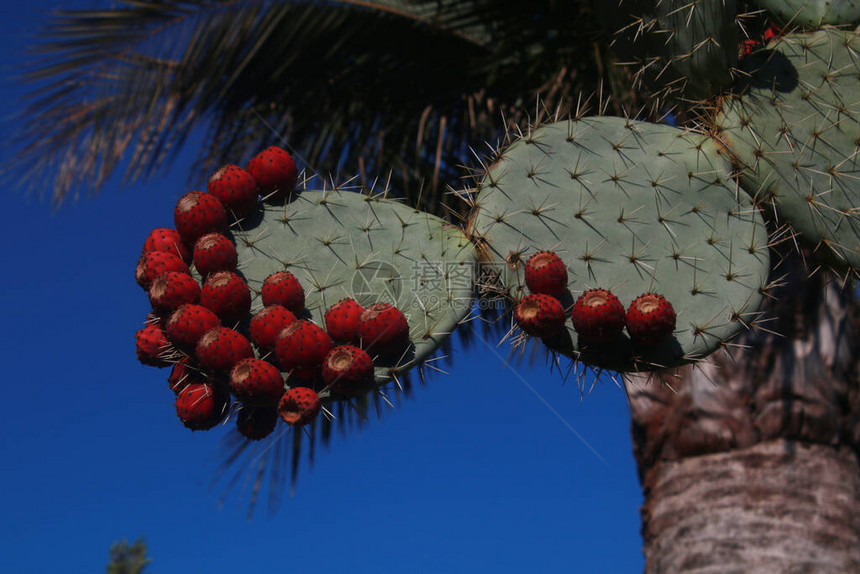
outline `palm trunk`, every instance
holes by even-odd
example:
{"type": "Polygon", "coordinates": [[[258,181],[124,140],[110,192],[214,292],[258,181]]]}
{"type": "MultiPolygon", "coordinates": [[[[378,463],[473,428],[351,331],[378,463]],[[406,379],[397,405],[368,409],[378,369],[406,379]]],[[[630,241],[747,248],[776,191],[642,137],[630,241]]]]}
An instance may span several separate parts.
{"type": "Polygon", "coordinates": [[[825,282],[822,274],[807,278],[797,264],[768,311],[774,322],[767,329],[738,340],[745,348],[731,347],[707,361],[660,377],[663,384],[633,376],[626,382],[633,415],[634,448],[646,501],[642,509],[644,549],[647,573],[703,573],[860,572],[860,392],[857,373],[860,367],[855,298],[852,288],[825,282]]]}

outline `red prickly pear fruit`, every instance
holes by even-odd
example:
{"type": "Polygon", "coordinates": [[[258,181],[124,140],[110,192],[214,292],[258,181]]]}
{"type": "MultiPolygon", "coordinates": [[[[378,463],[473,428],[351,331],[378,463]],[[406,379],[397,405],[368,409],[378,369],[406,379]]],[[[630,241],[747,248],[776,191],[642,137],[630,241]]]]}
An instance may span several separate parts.
{"type": "Polygon", "coordinates": [[[239,410],[237,416],[237,429],[239,433],[249,440],[258,441],[270,435],[276,427],[278,419],[278,410],[274,407],[255,407],[246,405],[239,410]]]}
{"type": "Polygon", "coordinates": [[[743,39],[740,45],[739,56],[741,58],[748,56],[759,47],[762,43],[757,40],[753,39],[743,39]]]}
{"type": "Polygon", "coordinates": [[[334,341],[342,343],[358,344],[359,340],[358,330],[360,318],[364,308],[351,298],[346,298],[332,305],[325,313],[324,319],[327,331],[334,341]]]}
{"type": "Polygon", "coordinates": [[[562,297],[567,289],[568,277],[566,266],[558,255],[552,252],[542,251],[533,255],[527,260],[524,271],[526,284],[531,293],[543,294],[558,298],[562,297]]]}
{"type": "Polygon", "coordinates": [[[172,352],[172,347],[161,327],[155,324],[150,324],[136,332],[136,341],[137,357],[140,362],[145,365],[159,367],[166,367],[172,363],[166,358],[172,352]]]}
{"type": "Polygon", "coordinates": [[[246,170],[238,166],[230,164],[222,167],[211,176],[207,184],[207,189],[209,193],[219,199],[224,206],[228,213],[232,213],[235,218],[239,219],[249,214],[257,206],[258,187],[254,177],[246,170]]]}
{"type": "Polygon", "coordinates": [[[243,335],[232,329],[224,327],[216,327],[206,332],[200,339],[195,348],[195,357],[202,367],[211,371],[229,373],[234,366],[241,360],[253,357],[253,350],[249,342],[243,335]]]}
{"type": "Polygon", "coordinates": [[[402,311],[391,305],[383,302],[378,302],[365,309],[360,316],[358,332],[362,347],[369,353],[378,355],[385,358],[395,358],[404,352],[409,343],[409,326],[406,318],[402,311]]]}
{"type": "Polygon", "coordinates": [[[291,273],[287,271],[280,271],[267,276],[262,285],[261,292],[262,301],[264,306],[268,306],[277,304],[286,308],[297,316],[301,314],[304,308],[305,298],[303,289],[297,278],[291,273]]]}
{"type": "Polygon", "coordinates": [[[180,258],[183,262],[188,263],[191,261],[191,253],[176,230],[168,228],[156,228],[151,231],[144,243],[142,253],[157,251],[170,253],[180,258]]]}
{"type": "Polygon", "coordinates": [[[163,329],[166,329],[167,318],[161,314],[153,311],[147,315],[146,319],[145,324],[155,324],[159,326],[163,329]]]}
{"type": "Polygon", "coordinates": [[[285,392],[278,406],[278,411],[282,419],[288,424],[292,426],[302,426],[308,424],[313,421],[321,410],[321,403],[319,397],[316,392],[311,389],[303,387],[294,387],[285,392]]]}
{"type": "Polygon", "coordinates": [[[186,194],[178,201],[174,211],[174,221],[176,229],[186,244],[193,245],[202,236],[211,232],[224,232],[227,228],[227,215],[223,205],[215,196],[199,191],[193,191],[186,194]]]}
{"type": "Polygon", "coordinates": [[[778,26],[774,24],[770,24],[764,31],[762,35],[762,40],[766,43],[783,34],[783,30],[778,26]]]}
{"type": "Polygon", "coordinates": [[[515,311],[515,316],[517,323],[522,330],[529,335],[543,338],[553,336],[560,332],[566,319],[565,311],[561,303],[554,297],[538,293],[534,293],[523,298],[519,303],[515,311]]]}
{"type": "Polygon", "coordinates": [[[280,332],[291,323],[296,320],[295,315],[281,305],[271,305],[266,307],[251,318],[249,330],[251,341],[262,351],[270,351],[274,349],[277,338],[280,332]]]}
{"type": "Polygon", "coordinates": [[[171,253],[158,251],[150,251],[142,254],[138,262],[136,269],[136,281],[143,289],[148,290],[156,277],[166,272],[190,273],[188,266],[177,256],[171,253]]]}
{"type": "Polygon", "coordinates": [[[617,337],[623,329],[625,324],[625,311],[623,306],[615,295],[605,289],[598,288],[585,291],[577,300],[572,309],[573,326],[583,340],[591,342],[608,342],[617,337]]]}
{"type": "Polygon", "coordinates": [[[188,357],[184,357],[174,364],[168,379],[169,388],[177,395],[187,386],[187,382],[190,376],[190,370],[188,367],[188,357]]]}
{"type": "Polygon", "coordinates": [[[672,305],[663,296],[652,293],[646,293],[633,300],[626,313],[626,323],[628,332],[634,342],[643,347],[654,346],[669,337],[675,329],[676,321],[676,314],[672,305]]]}
{"type": "Polygon", "coordinates": [[[177,395],[186,387],[190,384],[206,383],[207,379],[198,371],[193,368],[190,364],[190,358],[184,357],[174,364],[168,379],[169,388],[177,395]]]}
{"type": "Polygon", "coordinates": [[[245,404],[256,406],[276,406],[284,392],[284,379],[279,370],[270,363],[252,357],[237,362],[233,367],[230,373],[230,387],[235,397],[245,404]]]}
{"type": "Polygon", "coordinates": [[[280,365],[283,370],[290,373],[290,376],[306,381],[314,381],[320,378],[322,362],[329,350],[333,347],[333,343],[329,335],[317,325],[307,320],[296,320],[281,331],[276,340],[275,354],[280,365]]]}
{"type": "Polygon", "coordinates": [[[219,424],[224,418],[228,410],[229,400],[225,393],[220,392],[211,385],[203,383],[197,383],[186,386],[178,395],[175,403],[177,415],[184,425],[193,431],[200,430],[208,430],[219,424]]]}
{"type": "Polygon", "coordinates": [[[365,351],[352,345],[342,345],[333,348],[328,352],[323,361],[322,370],[323,381],[336,394],[348,397],[358,396],[371,389],[375,381],[373,361],[365,351]]]}
{"type": "Polygon", "coordinates": [[[193,252],[193,262],[196,269],[203,277],[219,271],[232,271],[236,269],[238,261],[238,256],[236,247],[232,241],[223,234],[213,232],[200,237],[194,245],[193,252]]]}
{"type": "Polygon", "coordinates": [[[183,304],[193,304],[199,301],[201,290],[199,285],[195,279],[187,273],[175,272],[167,272],[158,276],[152,281],[149,291],[149,298],[153,309],[160,313],[169,314],[183,304]]]}
{"type": "Polygon", "coordinates": [[[166,331],[168,339],[179,347],[188,350],[193,350],[204,333],[221,325],[220,320],[212,311],[200,305],[192,304],[186,304],[180,306],[172,313],[167,322],[166,331]]]}
{"type": "Polygon", "coordinates": [[[247,170],[257,182],[261,195],[265,201],[282,200],[289,197],[295,187],[298,176],[298,171],[295,162],[288,152],[275,146],[271,146],[251,159],[247,166],[247,170]]]}
{"type": "Polygon", "coordinates": [[[190,357],[184,357],[179,362],[175,363],[168,379],[169,388],[177,395],[190,385],[195,384],[211,384],[210,380],[204,373],[199,370],[199,367],[191,363],[190,357]]]}
{"type": "Polygon", "coordinates": [[[222,271],[210,275],[206,280],[201,291],[200,304],[211,310],[226,324],[239,322],[249,314],[251,305],[251,295],[247,283],[235,273],[228,271],[222,271]]]}

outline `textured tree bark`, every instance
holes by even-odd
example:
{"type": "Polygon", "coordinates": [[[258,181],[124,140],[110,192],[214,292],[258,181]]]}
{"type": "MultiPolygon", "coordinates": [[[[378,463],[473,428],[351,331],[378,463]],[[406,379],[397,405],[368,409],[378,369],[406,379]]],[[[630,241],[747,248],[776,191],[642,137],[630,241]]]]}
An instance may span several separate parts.
{"type": "Polygon", "coordinates": [[[736,341],[744,347],[729,347],[700,364],[648,379],[637,376],[626,380],[633,418],[634,449],[646,501],[641,511],[647,573],[856,573],[860,572],[860,359],[857,333],[857,304],[852,286],[844,288],[821,273],[807,279],[802,266],[787,255],[790,272],[769,306],[767,330],[754,331],[736,341]]]}
{"type": "Polygon", "coordinates": [[[647,572],[664,573],[687,572],[703,573],[860,572],[860,474],[855,453],[848,449],[778,439],[731,451],[662,462],[650,469],[643,483],[647,501],[642,510],[647,572]]]}

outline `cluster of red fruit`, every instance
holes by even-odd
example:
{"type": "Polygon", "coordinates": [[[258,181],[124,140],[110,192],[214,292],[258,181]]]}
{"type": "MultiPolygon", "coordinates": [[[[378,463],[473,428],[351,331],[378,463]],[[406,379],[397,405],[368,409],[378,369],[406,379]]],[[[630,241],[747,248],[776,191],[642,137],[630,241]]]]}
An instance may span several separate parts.
{"type": "Polygon", "coordinates": [[[174,212],[175,229],[156,228],[147,237],[136,271],[137,282],[148,292],[153,310],[147,325],[137,332],[137,356],[142,363],[160,367],[173,366],[168,382],[176,395],[176,411],[183,424],[193,430],[207,430],[222,422],[228,412],[231,392],[242,404],[237,417],[238,432],[256,441],[272,433],[279,417],[294,426],[310,423],[322,409],[318,392],[329,390],[333,395],[345,397],[358,396],[374,386],[374,364],[369,353],[386,358],[402,353],[409,342],[409,327],[403,312],[382,302],[363,308],[350,298],[339,301],[325,312],[326,331],[305,318],[305,294],[299,280],[287,271],[272,273],[263,282],[260,294],[264,308],[250,318],[251,292],[245,280],[237,273],[238,254],[235,245],[227,235],[228,213],[238,220],[255,209],[258,195],[284,198],[292,192],[296,181],[296,165],[285,151],[271,147],[252,159],[247,170],[232,165],[221,169],[208,181],[208,193],[193,191],[180,198],[174,212]],[[191,263],[203,280],[202,287],[190,273],[191,263]],[[291,388],[285,391],[285,371],[291,388]]]}
{"type": "Polygon", "coordinates": [[[741,41],[739,50],[740,52],[739,56],[742,58],[749,55],[757,49],[768,44],[769,42],[783,33],[782,29],[774,24],[770,24],[764,31],[759,38],[748,38],[741,41]]]}
{"type": "MultiPolygon", "coordinates": [[[[642,347],[653,346],[670,336],[675,329],[676,315],[672,306],[663,296],[648,292],[634,299],[626,311],[617,297],[607,289],[597,288],[585,291],[575,302],[571,311],[573,326],[583,341],[597,343],[613,341],[626,328],[633,342],[642,347]]],[[[531,293],[520,301],[515,311],[515,318],[520,328],[529,335],[545,338],[557,335],[564,327],[566,313],[560,300],[567,290],[568,279],[566,266],[558,255],[552,252],[542,251],[529,258],[525,266],[525,282],[531,293]]]]}

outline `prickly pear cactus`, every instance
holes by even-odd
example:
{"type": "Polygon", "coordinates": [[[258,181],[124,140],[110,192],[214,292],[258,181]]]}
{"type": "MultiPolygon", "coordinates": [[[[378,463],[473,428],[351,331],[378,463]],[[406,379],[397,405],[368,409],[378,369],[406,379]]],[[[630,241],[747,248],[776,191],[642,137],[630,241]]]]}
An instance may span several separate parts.
{"type": "Polygon", "coordinates": [[[734,0],[622,0],[615,2],[595,0],[595,10],[608,29],[614,33],[612,44],[622,61],[633,65],[638,78],[651,90],[660,93],[671,93],[691,98],[709,97],[728,87],[732,80],[731,69],[736,66],[738,54],[738,32],[736,20],[736,4],[734,0]]]}
{"type": "Polygon", "coordinates": [[[665,126],[607,116],[543,125],[505,149],[496,163],[491,166],[479,185],[470,231],[480,244],[484,263],[499,274],[499,288],[514,301],[527,294],[522,264],[536,251],[554,250],[568,266],[569,292],[560,299],[569,313],[575,299],[587,288],[610,288],[626,307],[635,297],[649,291],[665,295],[678,313],[676,330],[670,339],[647,351],[636,349],[624,333],[610,343],[589,345],[579,340],[569,318],[562,338],[547,342],[552,348],[587,364],[623,371],[648,370],[694,361],[718,349],[756,318],[769,269],[768,236],[762,219],[748,197],[731,180],[727,162],[709,137],[665,126]]]}
{"type": "Polygon", "coordinates": [[[860,3],[855,0],[755,0],[755,3],[776,17],[781,23],[796,26],[815,28],[825,25],[850,25],[860,21],[860,3]]]}
{"type": "Polygon", "coordinates": [[[858,178],[860,142],[857,101],[860,96],[860,64],[857,57],[860,44],[856,33],[824,28],[812,34],[794,34],[782,37],[751,60],[752,73],[740,95],[725,101],[717,122],[722,128],[720,139],[745,166],[741,174],[742,185],[759,201],[772,207],[779,221],[786,221],[828,262],[848,268],[855,276],[860,265],[860,221],[857,216],[860,203],[860,182],[858,178]]]}
{"type": "Polygon", "coordinates": [[[287,270],[297,277],[305,290],[306,317],[323,326],[325,310],[345,297],[351,297],[364,307],[379,302],[391,303],[404,312],[410,327],[411,350],[391,364],[376,365],[377,383],[384,384],[432,355],[470,311],[473,298],[476,251],[462,231],[433,216],[393,201],[348,191],[303,191],[291,202],[281,205],[263,205],[261,209],[241,222],[239,231],[233,231],[239,255],[239,268],[256,294],[253,300],[252,314],[262,308],[259,291],[264,279],[272,273],[287,270]]]}

